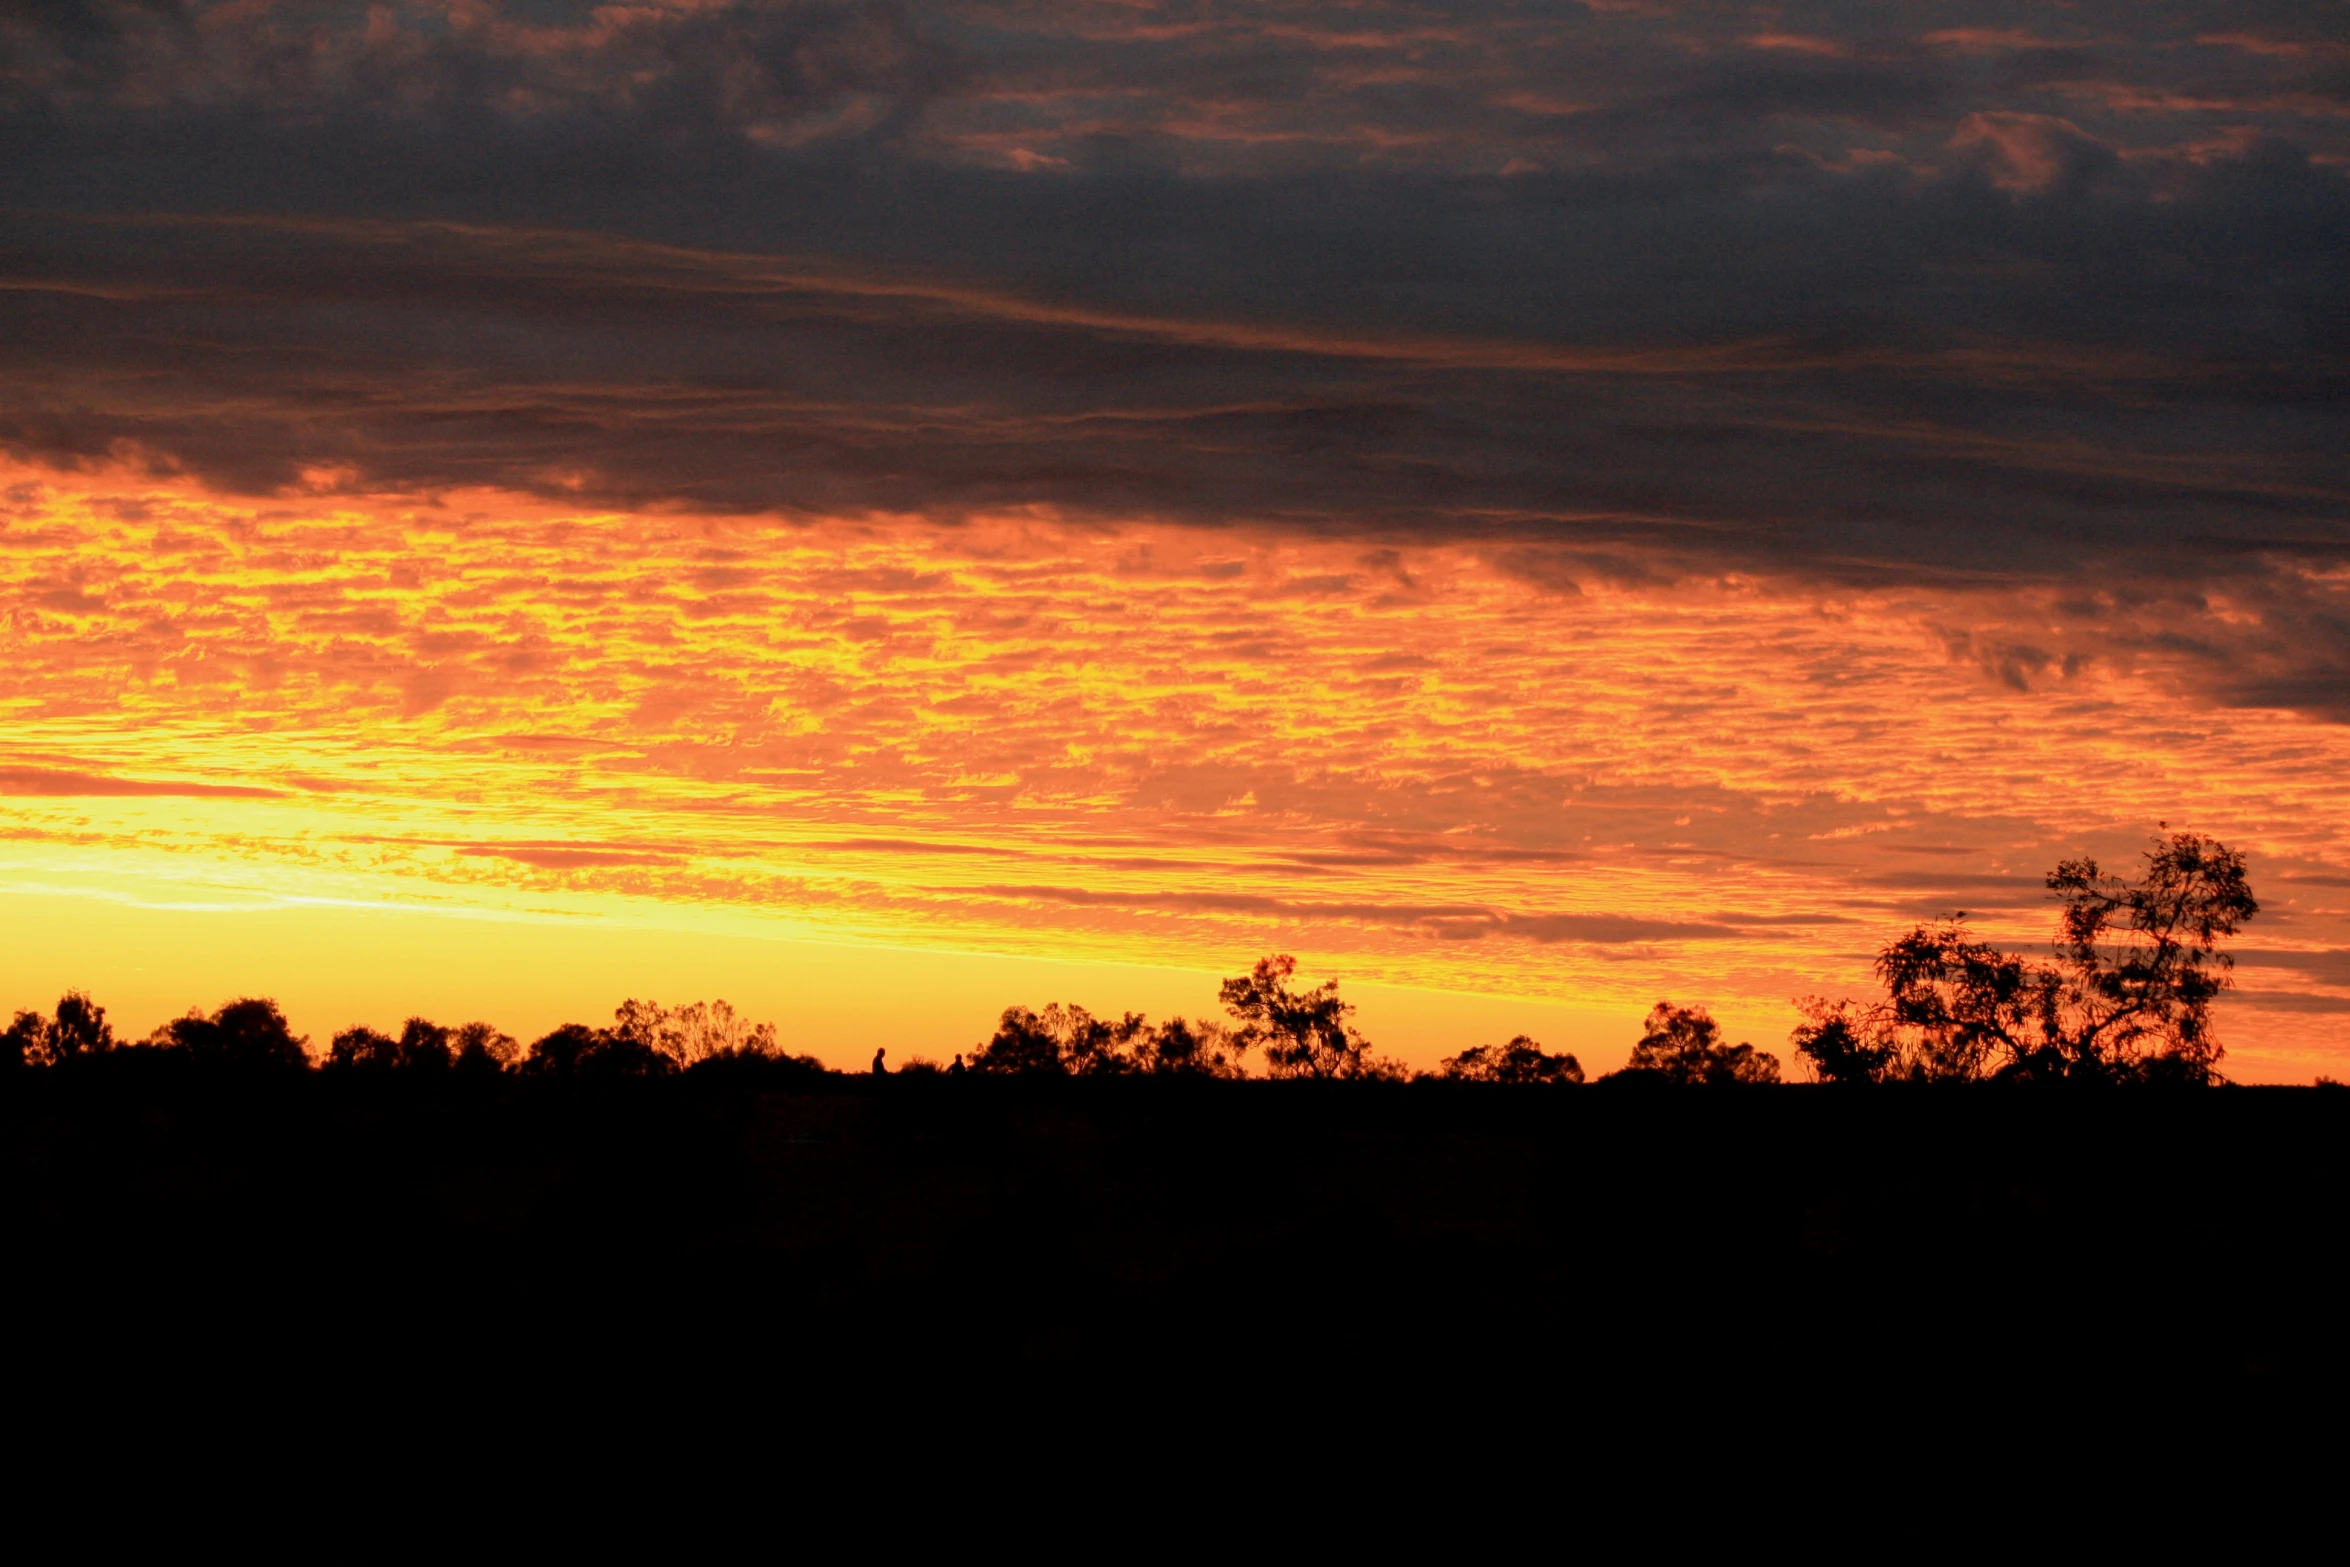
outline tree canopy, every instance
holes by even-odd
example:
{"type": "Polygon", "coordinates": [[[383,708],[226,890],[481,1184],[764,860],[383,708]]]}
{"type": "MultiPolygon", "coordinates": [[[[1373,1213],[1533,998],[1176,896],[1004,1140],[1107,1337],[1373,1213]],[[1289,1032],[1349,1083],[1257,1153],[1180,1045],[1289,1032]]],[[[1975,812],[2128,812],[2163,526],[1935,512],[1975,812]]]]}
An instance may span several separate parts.
{"type": "Polygon", "coordinates": [[[58,1000],[53,1019],[32,1011],[18,1011],[4,1034],[0,1034],[0,1052],[5,1052],[10,1064],[54,1066],[78,1059],[106,1054],[115,1049],[117,1042],[103,1008],[81,991],[68,991],[58,1000]]]}
{"type": "Polygon", "coordinates": [[[1261,958],[1248,973],[1224,980],[1219,996],[1235,1025],[1176,1017],[1156,1026],[1134,1011],[1115,1018],[1097,1017],[1081,1006],[1056,1002],[1039,1011],[1021,1005],[1006,1008],[994,1035],[970,1054],[969,1070],[988,1075],[1114,1076],[1118,1075],[1243,1077],[1250,1051],[1261,1053],[1267,1076],[1330,1079],[1392,1079],[1404,1075],[1400,1066],[1377,1055],[1350,1021],[1355,1008],[1340,998],[1336,980],[1302,992],[1291,987],[1297,961],[1285,953],[1261,958]]]}
{"type": "MultiPolygon", "coordinates": [[[[529,1075],[664,1076],[701,1067],[737,1062],[773,1062],[820,1070],[812,1058],[788,1055],[779,1048],[772,1024],[749,1024],[724,1000],[672,1009],[631,997],[616,1008],[612,1025],[600,1029],[568,1022],[536,1040],[514,1066],[529,1075]]],[[[498,1056],[502,1035],[478,1041],[484,1059],[498,1056]]],[[[463,1029],[459,1033],[460,1053],[471,1045],[463,1029]]]]}
{"type": "Polygon", "coordinates": [[[1917,926],[1882,949],[1875,966],[1887,997],[1872,1004],[1810,1000],[1793,1043],[1819,1079],[1835,1082],[2026,1080],[2215,1082],[2223,1052],[2211,1028],[2210,1004],[2232,984],[2233,957],[2220,946],[2258,912],[2242,854],[2203,834],[2167,833],[2146,850],[2135,881],[2107,874],[2093,858],[2065,859],[2045,879],[2058,904],[2058,932],[2049,962],[2012,954],[1973,936],[1963,915],[1917,926]]]}
{"type": "Polygon", "coordinates": [[[1503,1045],[1473,1047],[1441,1061],[1439,1074],[1447,1079],[1501,1083],[1581,1084],[1585,1073],[1572,1053],[1551,1054],[1528,1036],[1520,1034],[1503,1045]]]}
{"type": "Polygon", "coordinates": [[[1723,1042],[1719,1025],[1703,1008],[1678,1006],[1660,1000],[1647,1016],[1644,1036],[1633,1049],[1626,1072],[1653,1075],[1659,1080],[1679,1086],[1721,1086],[1777,1083],[1780,1079],[1779,1059],[1744,1042],[1732,1046],[1723,1042]]]}
{"type": "Polygon", "coordinates": [[[1096,1017],[1083,1006],[1055,1002],[1039,1012],[1024,1006],[1008,1007],[1001,1016],[996,1033],[971,1054],[969,1070],[990,1075],[1030,1076],[1047,1075],[1092,1076],[1122,1075],[1236,1077],[1245,1075],[1242,1053],[1248,1047],[1232,1031],[1213,1021],[1192,1022],[1178,1016],[1154,1027],[1141,1013],[1129,1012],[1116,1019],[1096,1017]]]}
{"type": "Polygon", "coordinates": [[[1273,954],[1259,960],[1248,974],[1224,980],[1219,994],[1224,1007],[1242,1024],[1236,1035],[1244,1047],[1260,1049],[1272,1077],[1328,1079],[1388,1078],[1400,1075],[1400,1068],[1373,1053],[1370,1044],[1351,1023],[1355,1006],[1340,999],[1335,979],[1305,992],[1289,988],[1297,961],[1289,954],[1273,954]]]}
{"type": "Polygon", "coordinates": [[[294,1035],[277,1003],[272,999],[246,997],[225,1004],[208,1017],[197,1010],[162,1025],[149,1040],[152,1045],[180,1051],[191,1061],[249,1069],[271,1070],[304,1069],[310,1065],[307,1039],[294,1035]]]}

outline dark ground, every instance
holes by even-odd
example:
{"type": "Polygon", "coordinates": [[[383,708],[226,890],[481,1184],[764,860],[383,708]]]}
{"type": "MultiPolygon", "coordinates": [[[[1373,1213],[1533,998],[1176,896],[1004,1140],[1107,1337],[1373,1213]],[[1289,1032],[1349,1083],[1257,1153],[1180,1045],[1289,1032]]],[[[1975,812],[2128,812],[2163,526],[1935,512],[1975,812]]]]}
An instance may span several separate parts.
{"type": "Polygon", "coordinates": [[[2340,1268],[2350,1234],[2350,1092],[2322,1088],[2164,1091],[1511,1089],[1476,1086],[734,1077],[661,1080],[211,1078],[146,1069],[28,1074],[0,1086],[0,1201],[20,1362],[37,1383],[178,1388],[197,1400],[295,1367],[342,1399],[404,1398],[456,1371],[478,1397],[809,1402],[827,1388],[883,1388],[906,1415],[1009,1399],[1134,1407],[1244,1395],[1257,1403],[1554,1411],[1702,1409],[1767,1423],[1792,1411],[1878,1412],[2201,1408],[2249,1422],[2334,1415],[2346,1385],[2340,1268]]]}

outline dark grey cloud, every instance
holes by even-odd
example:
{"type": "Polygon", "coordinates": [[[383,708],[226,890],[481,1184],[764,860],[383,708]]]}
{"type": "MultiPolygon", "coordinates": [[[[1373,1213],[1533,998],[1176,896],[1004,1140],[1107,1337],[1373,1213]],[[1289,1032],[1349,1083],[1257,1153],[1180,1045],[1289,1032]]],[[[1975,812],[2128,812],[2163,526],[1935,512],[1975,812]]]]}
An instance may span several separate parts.
{"type": "Polygon", "coordinates": [[[2244,949],[2235,954],[2239,963],[2249,968],[2284,969],[2303,973],[2316,983],[2350,988],[2350,950],[2334,949],[2301,950],[2283,949],[2244,949]]]}
{"type": "Polygon", "coordinates": [[[2079,586],[2066,634],[1952,627],[1984,677],[2025,685],[2091,655],[2162,657],[2212,699],[2350,717],[2350,616],[2337,571],[2350,544],[2349,19],[2297,5],[1689,5],[1626,9],[1178,4],[317,6],[45,0],[0,13],[0,443],[55,461],[129,454],[250,492],[324,481],[409,487],[496,483],[603,500],[805,515],[1049,504],[1073,515],[1471,541],[1551,587],[1721,569],[1970,589],[2079,586]]]}
{"type": "Polygon", "coordinates": [[[2302,991],[2244,990],[2235,993],[2238,999],[2248,1005],[2265,1011],[2328,1014],[2350,1013],[2350,997],[2302,991]]]}

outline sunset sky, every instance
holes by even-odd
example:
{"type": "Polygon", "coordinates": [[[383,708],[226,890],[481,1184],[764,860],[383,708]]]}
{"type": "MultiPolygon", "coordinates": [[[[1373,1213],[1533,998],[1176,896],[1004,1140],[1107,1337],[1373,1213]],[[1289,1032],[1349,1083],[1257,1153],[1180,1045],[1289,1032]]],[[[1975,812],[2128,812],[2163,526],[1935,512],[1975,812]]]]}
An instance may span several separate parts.
{"type": "Polygon", "coordinates": [[[2163,820],[2245,848],[2262,905],[2221,1018],[2229,1075],[2252,1082],[2350,1073],[2350,3],[1337,4],[39,0],[0,11],[0,1005],[89,988],[129,1033],[243,992],[278,995],[302,1031],[484,1016],[525,1037],[635,997],[724,997],[834,1064],[970,1049],[1009,1002],[1210,1014],[1217,979],[1276,949],[1343,983],[1377,1044],[1413,1063],[1522,1031],[1612,1068],[1659,997],[1699,1004],[1782,1055],[1799,996],[1868,994],[1871,953],[1910,922],[1961,909],[2019,948],[2048,940],[2047,868],[2082,851],[2126,864],[2163,820]]]}

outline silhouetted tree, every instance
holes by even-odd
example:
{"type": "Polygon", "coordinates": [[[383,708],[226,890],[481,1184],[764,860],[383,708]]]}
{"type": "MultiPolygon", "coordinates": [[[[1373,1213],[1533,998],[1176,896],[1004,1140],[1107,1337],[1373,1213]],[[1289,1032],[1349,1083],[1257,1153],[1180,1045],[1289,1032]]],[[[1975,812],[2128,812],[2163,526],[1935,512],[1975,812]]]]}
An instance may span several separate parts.
{"type": "Polygon", "coordinates": [[[412,1072],[445,1072],[455,1063],[451,1045],[451,1030],[420,1017],[411,1017],[405,1022],[397,1047],[397,1064],[400,1069],[412,1072]]]}
{"type": "Polygon", "coordinates": [[[1791,1041],[1796,1054],[1809,1066],[1817,1080],[1829,1083],[1872,1083],[1884,1080],[1895,1053],[1891,1046],[1858,1026],[1851,1017],[1814,999],[1801,1003],[1810,1019],[1794,1031],[1791,1041]]]}
{"type": "Polygon", "coordinates": [[[1875,965],[1888,999],[1870,1006],[1809,1000],[1793,1043],[1817,1076],[1830,1081],[1967,1081],[1985,1079],[2211,1082],[2222,1052],[2210,1029],[2209,1004],[2231,984],[2232,957],[2218,946],[2258,912],[2242,856],[2204,835],[2179,833],[2155,840],[2136,883],[2105,875],[2091,858],[2063,861],[2045,881],[2061,904],[2054,963],[2035,962],[1973,938],[1960,916],[1917,927],[1884,948],[1875,965]]]}
{"type": "MultiPolygon", "coordinates": [[[[410,1017],[403,1026],[401,1034],[395,1039],[363,1026],[340,1031],[332,1038],[325,1064],[331,1070],[391,1071],[437,1073],[449,1071],[456,1063],[455,1031],[419,1017],[410,1017]]],[[[478,1024],[467,1027],[486,1031],[495,1037],[504,1038],[486,1025],[478,1024]]]]}
{"type": "Polygon", "coordinates": [[[710,1060],[739,1055],[775,1056],[779,1054],[772,1024],[753,1025],[737,1015],[727,1001],[698,1002],[671,1011],[658,1003],[630,998],[616,1008],[614,1025],[606,1032],[628,1049],[665,1056],[674,1068],[682,1070],[710,1060]]]}
{"type": "Polygon", "coordinates": [[[461,1025],[451,1037],[455,1069],[470,1075],[494,1074],[513,1069],[519,1062],[520,1048],[516,1039],[485,1022],[477,1021],[461,1025]]]}
{"type": "MultiPolygon", "coordinates": [[[[1066,1021],[1060,1025],[1064,1058],[1071,1073],[1078,1075],[1123,1075],[1137,1070],[1137,1049],[1150,1032],[1144,1015],[1129,1011],[1116,1020],[1093,1017],[1086,1009],[1072,1005],[1066,1009],[1066,1021]]],[[[1048,1020],[1054,1009],[1047,1007],[1048,1020]]]]}
{"type": "Polygon", "coordinates": [[[331,1040],[324,1067],[332,1071],[383,1071],[392,1069],[398,1061],[398,1041],[364,1025],[338,1031],[331,1040]]]}
{"type": "Polygon", "coordinates": [[[1584,1080],[1584,1072],[1574,1054],[1550,1054],[1528,1036],[1518,1034],[1505,1045],[1473,1047],[1440,1062],[1441,1077],[1469,1081],[1512,1083],[1581,1084],[1584,1080]]]}
{"type": "Polygon", "coordinates": [[[104,1009],[83,992],[67,991],[58,1001],[54,1015],[44,1031],[41,1054],[48,1065],[55,1065],[107,1053],[115,1049],[118,1044],[104,1009]]]}
{"type": "MultiPolygon", "coordinates": [[[[629,998],[616,1008],[613,1025],[602,1030],[569,1023],[536,1041],[519,1068],[529,1073],[576,1072],[604,1075],[665,1075],[712,1061],[740,1057],[781,1058],[772,1024],[750,1025],[724,1001],[697,1003],[672,1011],[655,1002],[629,998]]],[[[505,1037],[492,1031],[481,1037],[484,1050],[505,1037]]]]}
{"type": "Polygon", "coordinates": [[[721,999],[708,1003],[697,1002],[670,1013],[664,1031],[667,1047],[682,1067],[688,1068],[703,1062],[741,1056],[778,1057],[780,1053],[772,1023],[753,1024],[736,1014],[728,1001],[721,999]]]}
{"type": "Polygon", "coordinates": [[[6,1030],[0,1032],[0,1069],[12,1070],[43,1063],[42,1048],[48,1020],[38,1011],[19,1010],[6,1030]]]}
{"type": "Polygon", "coordinates": [[[1060,1042],[1038,1013],[1025,1006],[1009,1006],[1002,1012],[996,1033],[969,1054],[969,1071],[995,1075],[1057,1075],[1066,1071],[1060,1056],[1060,1042]]]}
{"type": "Polygon", "coordinates": [[[1131,1012],[1116,1020],[1095,1017],[1083,1006],[1054,1002],[1039,1013],[1022,1006],[1008,1007],[1001,1016],[996,1034],[970,1054],[969,1070],[996,1075],[1118,1075],[1138,1069],[1137,1046],[1150,1032],[1143,1015],[1131,1012]]]}
{"type": "Polygon", "coordinates": [[[638,1057],[659,1057],[673,1067],[677,1064],[677,1049],[671,1036],[669,1013],[656,1002],[628,998],[615,1009],[614,1023],[602,1032],[606,1037],[605,1049],[621,1053],[612,1057],[615,1062],[623,1055],[638,1057]]]}
{"type": "Polygon", "coordinates": [[[1888,1001],[1868,1009],[1810,999],[1800,1004],[1808,1019],[1792,1036],[1793,1047],[1823,1081],[1974,1081],[2029,1054],[2056,1023],[2059,981],[2055,972],[1971,937],[1962,916],[1912,929],[1880,951],[1875,967],[1888,992],[1888,1001]]]}
{"type": "Polygon", "coordinates": [[[1228,1079],[1246,1077],[1246,1043],[1224,1025],[1209,1019],[1195,1023],[1178,1016],[1136,1036],[1135,1067],[1138,1072],[1160,1076],[1189,1075],[1228,1079]]]}
{"type": "Polygon", "coordinates": [[[1219,1023],[1194,1024],[1179,1018],[1154,1028],[1141,1013],[1129,1012],[1115,1019],[1098,1017],[1082,1006],[1055,1002],[1038,1012],[1020,1005],[1005,1009],[994,1036],[970,1053],[967,1070],[994,1075],[1049,1075],[1110,1076],[1131,1074],[1241,1076],[1244,1043],[1219,1023]]]}
{"type": "Polygon", "coordinates": [[[615,1029],[596,1029],[569,1022],[534,1041],[518,1070],[531,1075],[660,1076],[676,1072],[675,1060],[638,1037],[615,1029]]]}
{"type": "Polygon", "coordinates": [[[634,1076],[668,1076],[678,1071],[676,1059],[654,1043],[620,1029],[599,1030],[597,1046],[580,1062],[580,1070],[599,1075],[634,1076]]]}
{"type": "Polygon", "coordinates": [[[50,1066],[115,1050],[117,1043],[103,1009],[82,992],[70,991],[60,998],[54,1019],[30,1010],[19,1010],[5,1031],[0,1031],[0,1064],[15,1066],[50,1066]]]}
{"type": "Polygon", "coordinates": [[[599,1031],[585,1024],[567,1023],[557,1027],[531,1044],[518,1070],[529,1075],[566,1074],[577,1072],[600,1043],[599,1031]]]}
{"type": "Polygon", "coordinates": [[[1402,1075],[1395,1064],[1372,1054],[1370,1045],[1349,1022],[1354,1006],[1339,999],[1337,981],[1329,981],[1311,991],[1293,992],[1287,984],[1297,968],[1294,957],[1276,953],[1259,960],[1249,974],[1224,980],[1219,994],[1223,1004],[1242,1024],[1236,1035],[1244,1044],[1262,1049],[1271,1077],[1390,1078],[1402,1075]]]}
{"type": "Polygon", "coordinates": [[[2243,855],[2202,834],[2175,833],[2144,853],[2144,872],[2135,884],[2104,874],[2092,858],[2062,861],[2046,882],[2062,903],[2058,964],[2064,978],[2065,1027],[2052,1068],[2057,1072],[2207,1082],[2215,1079],[2222,1050],[2210,1031],[2209,1004],[2232,983],[2233,956],[2218,947],[2258,913],[2243,855]]]}
{"type": "Polygon", "coordinates": [[[1778,1059],[1743,1042],[1728,1046],[1722,1042],[1719,1026],[1704,1009],[1679,1007],[1661,1000],[1647,1016],[1644,1036],[1634,1048],[1626,1071],[1653,1074],[1673,1084],[1716,1086],[1777,1083],[1781,1074],[1778,1059]]]}
{"type": "Polygon", "coordinates": [[[310,1064],[306,1040],[293,1034],[277,1004],[268,998],[242,998],[225,1004],[208,1018],[196,1011],[160,1026],[149,1041],[157,1047],[184,1052],[191,1061],[243,1069],[306,1069],[310,1064]]]}

